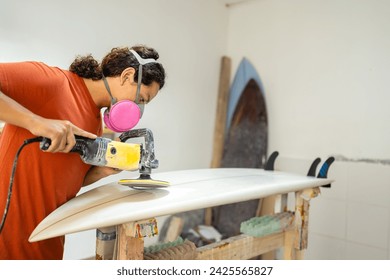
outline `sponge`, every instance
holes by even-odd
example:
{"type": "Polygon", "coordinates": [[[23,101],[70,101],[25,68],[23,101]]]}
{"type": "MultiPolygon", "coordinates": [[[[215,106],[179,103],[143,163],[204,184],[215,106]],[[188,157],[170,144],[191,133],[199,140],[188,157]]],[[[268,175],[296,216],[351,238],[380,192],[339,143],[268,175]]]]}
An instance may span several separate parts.
{"type": "Polygon", "coordinates": [[[289,211],[288,212],[284,212],[273,215],[267,215],[259,217],[254,217],[248,220],[241,223],[240,228],[241,233],[256,237],[259,237],[275,233],[281,232],[288,228],[292,224],[293,218],[293,213],[289,211]]]}

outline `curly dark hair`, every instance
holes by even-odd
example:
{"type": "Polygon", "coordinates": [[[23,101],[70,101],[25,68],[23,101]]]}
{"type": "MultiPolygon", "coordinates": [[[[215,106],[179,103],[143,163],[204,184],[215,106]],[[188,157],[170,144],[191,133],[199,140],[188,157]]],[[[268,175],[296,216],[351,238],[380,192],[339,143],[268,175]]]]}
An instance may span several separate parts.
{"type": "MultiPolygon", "coordinates": [[[[103,75],[107,77],[119,76],[123,70],[129,67],[133,67],[135,70],[134,80],[137,81],[138,77],[138,71],[139,63],[134,55],[130,52],[128,47],[118,47],[112,49],[103,59],[100,64],[92,55],[81,56],[77,56],[69,68],[70,71],[81,77],[96,80],[102,79],[103,75]]],[[[158,83],[161,90],[165,83],[165,71],[161,63],[149,63],[142,66],[142,84],[149,85],[154,81],[158,83]]],[[[136,52],[144,59],[150,58],[159,59],[159,54],[155,49],[142,45],[137,45],[130,48],[136,52]]]]}

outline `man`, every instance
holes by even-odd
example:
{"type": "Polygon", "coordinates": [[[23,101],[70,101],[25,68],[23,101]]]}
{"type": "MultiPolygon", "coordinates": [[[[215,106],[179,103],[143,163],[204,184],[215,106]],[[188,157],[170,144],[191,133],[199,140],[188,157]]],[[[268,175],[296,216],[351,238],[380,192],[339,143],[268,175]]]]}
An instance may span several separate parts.
{"type": "Polygon", "coordinates": [[[117,132],[128,130],[135,126],[142,114],[143,106],[154,98],[165,83],[165,71],[162,65],[156,61],[159,57],[158,53],[152,48],[140,45],[130,48],[113,48],[99,64],[91,55],[76,58],[67,71],[38,62],[0,63],[0,120],[6,123],[0,138],[0,216],[2,220],[0,226],[0,259],[63,259],[64,237],[54,238],[29,244],[28,238],[38,223],[51,212],[76,195],[82,186],[90,184],[106,176],[119,172],[107,167],[92,167],[82,162],[78,154],[69,152],[75,144],[75,134],[93,139],[102,134],[102,124],[101,109],[107,107],[104,116],[104,121],[108,127],[117,132]],[[27,144],[20,153],[14,175],[11,176],[16,154],[26,139],[30,139],[39,136],[51,139],[51,146],[44,153],[39,147],[39,143],[27,144]]]}

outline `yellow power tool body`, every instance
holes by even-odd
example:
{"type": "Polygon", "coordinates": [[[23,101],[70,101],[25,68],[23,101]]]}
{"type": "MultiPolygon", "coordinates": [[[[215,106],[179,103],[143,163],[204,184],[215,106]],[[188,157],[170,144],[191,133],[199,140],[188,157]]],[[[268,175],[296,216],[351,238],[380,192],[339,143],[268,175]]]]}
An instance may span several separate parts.
{"type": "Polygon", "coordinates": [[[100,138],[92,139],[76,137],[76,144],[71,151],[79,153],[83,161],[86,163],[97,166],[104,166],[124,170],[134,171],[139,169],[139,165],[141,161],[141,144],[125,143],[116,141],[106,138],[100,138]]]}
{"type": "MultiPolygon", "coordinates": [[[[111,140],[107,138],[99,137],[92,139],[79,136],[76,135],[76,143],[70,152],[75,152],[79,154],[81,158],[85,163],[97,166],[105,166],[122,170],[127,170],[131,171],[138,170],[141,159],[141,144],[125,143],[111,140]]],[[[44,139],[41,143],[41,149],[44,150],[50,146],[50,142],[48,139],[44,139]]]]}
{"type": "MultiPolygon", "coordinates": [[[[75,152],[79,154],[81,158],[85,163],[97,166],[104,166],[114,168],[121,170],[133,171],[140,170],[140,177],[137,179],[124,179],[119,181],[120,184],[132,187],[136,186],[144,188],[151,187],[167,187],[170,183],[163,181],[154,180],[150,177],[152,169],[158,168],[158,161],[154,155],[154,142],[152,132],[148,129],[136,129],[122,133],[119,137],[121,141],[115,141],[107,138],[99,137],[92,139],[76,135],[76,143],[70,152],[75,152]],[[133,143],[126,143],[127,139],[137,138],[144,137],[145,141],[145,145],[133,143]]],[[[52,141],[44,137],[40,144],[40,148],[44,150],[48,149],[52,141]]]]}

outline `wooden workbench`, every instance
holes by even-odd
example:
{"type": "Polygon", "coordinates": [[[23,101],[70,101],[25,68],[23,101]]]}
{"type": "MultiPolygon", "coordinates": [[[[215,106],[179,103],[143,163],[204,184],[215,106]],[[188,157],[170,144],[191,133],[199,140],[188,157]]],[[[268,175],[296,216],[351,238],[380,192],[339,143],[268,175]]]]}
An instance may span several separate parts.
{"type": "Polygon", "coordinates": [[[320,193],[320,189],[317,187],[295,192],[294,211],[287,211],[287,194],[280,195],[279,198],[280,211],[272,216],[278,217],[284,212],[288,220],[280,230],[260,237],[256,237],[245,234],[241,234],[221,241],[197,248],[192,244],[186,242],[181,245],[168,248],[153,254],[144,254],[144,237],[140,236],[136,229],[141,224],[150,224],[150,221],[133,222],[121,225],[117,227],[117,237],[115,242],[109,247],[104,247],[105,241],[97,240],[97,259],[105,259],[110,258],[114,255],[114,259],[140,260],[145,259],[185,259],[208,260],[240,260],[251,259],[265,253],[279,249],[283,249],[283,258],[287,260],[296,259],[303,259],[304,251],[307,248],[309,212],[310,200],[315,197],[320,193]]]}

